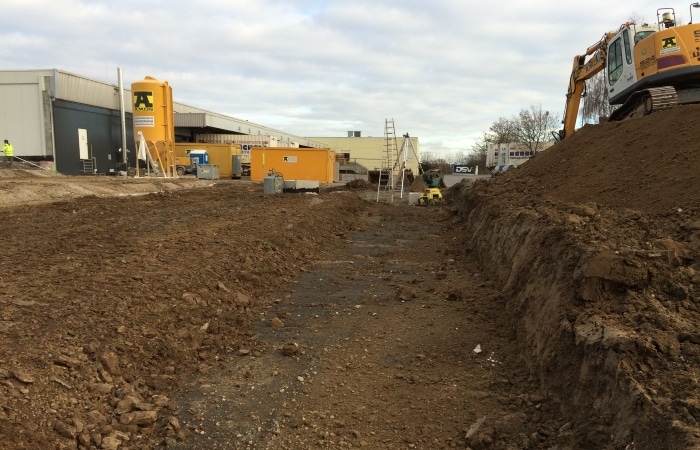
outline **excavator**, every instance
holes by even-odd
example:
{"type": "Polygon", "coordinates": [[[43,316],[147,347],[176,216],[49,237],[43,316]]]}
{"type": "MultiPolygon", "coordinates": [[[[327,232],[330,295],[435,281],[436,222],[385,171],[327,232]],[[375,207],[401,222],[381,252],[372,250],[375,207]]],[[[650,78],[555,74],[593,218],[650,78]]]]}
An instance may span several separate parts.
{"type": "Polygon", "coordinates": [[[608,120],[617,121],[643,115],[679,104],[700,102],[700,24],[692,24],[693,8],[700,8],[700,2],[690,3],[690,23],[683,25],[676,24],[676,14],[674,8],[661,8],[657,10],[657,23],[653,24],[627,22],[621,25],[617,31],[607,33],[595,44],[587,48],[585,54],[575,56],[568,89],[562,130],[554,134],[558,141],[574,134],[581,99],[586,93],[586,81],[604,69],[609,104],[618,106],[608,120]]]}

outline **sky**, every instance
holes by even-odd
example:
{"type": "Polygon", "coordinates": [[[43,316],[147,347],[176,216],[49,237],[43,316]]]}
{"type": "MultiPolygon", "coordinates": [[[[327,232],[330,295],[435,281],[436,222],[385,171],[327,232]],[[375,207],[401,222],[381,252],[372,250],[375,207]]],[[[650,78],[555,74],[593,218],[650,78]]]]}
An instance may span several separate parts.
{"type": "Polygon", "coordinates": [[[393,120],[397,134],[419,137],[421,154],[448,155],[470,152],[475,142],[501,117],[510,118],[533,106],[562,118],[572,58],[632,17],[655,23],[658,8],[671,6],[687,22],[690,17],[689,2],[672,5],[646,1],[511,0],[491,1],[455,0],[67,0],[0,0],[0,70],[53,68],[117,85],[120,67],[126,87],[148,75],[171,84],[174,101],[241,119],[303,137],[345,137],[348,131],[361,131],[362,136],[384,137],[386,120],[393,120]]]}

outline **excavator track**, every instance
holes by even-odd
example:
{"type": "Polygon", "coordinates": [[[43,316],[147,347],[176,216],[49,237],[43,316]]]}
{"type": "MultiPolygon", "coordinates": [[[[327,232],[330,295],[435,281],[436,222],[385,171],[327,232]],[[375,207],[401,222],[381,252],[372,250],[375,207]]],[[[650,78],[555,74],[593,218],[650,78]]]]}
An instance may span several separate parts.
{"type": "Polygon", "coordinates": [[[647,89],[636,92],[622,105],[611,114],[609,121],[620,121],[649,114],[654,111],[669,108],[675,106],[678,101],[678,96],[675,88],[671,87],[660,87],[647,89]]]}

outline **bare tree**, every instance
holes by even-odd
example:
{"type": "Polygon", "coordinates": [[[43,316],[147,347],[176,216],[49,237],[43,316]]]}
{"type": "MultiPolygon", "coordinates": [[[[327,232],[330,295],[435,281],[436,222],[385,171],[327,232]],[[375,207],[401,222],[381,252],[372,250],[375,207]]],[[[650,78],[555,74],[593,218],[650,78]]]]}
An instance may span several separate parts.
{"type": "Polygon", "coordinates": [[[546,142],[550,142],[553,138],[553,134],[559,127],[560,119],[558,115],[543,111],[541,106],[532,105],[529,110],[522,109],[518,115],[509,119],[501,117],[489,127],[490,133],[485,133],[472,145],[472,153],[477,159],[485,164],[489,144],[518,143],[524,144],[532,151],[540,151],[546,142]]]}
{"type": "Polygon", "coordinates": [[[473,144],[471,148],[471,152],[470,159],[480,165],[485,166],[488,149],[489,144],[494,143],[496,138],[492,135],[487,133],[483,133],[473,144]]]}
{"type": "Polygon", "coordinates": [[[522,109],[519,114],[517,120],[517,132],[515,141],[525,144],[529,150],[534,151],[540,150],[543,143],[551,141],[552,137],[552,132],[556,130],[560,121],[557,115],[552,115],[547,111],[543,111],[541,106],[536,106],[532,105],[529,110],[522,109]]]}
{"type": "Polygon", "coordinates": [[[452,165],[442,156],[432,152],[427,152],[421,154],[420,166],[423,172],[433,169],[439,169],[443,171],[443,173],[450,173],[452,165]]]}
{"type": "Polygon", "coordinates": [[[490,126],[489,130],[491,131],[493,138],[493,143],[504,143],[515,142],[517,139],[519,126],[517,118],[514,117],[510,119],[500,117],[490,126]]]}
{"type": "Polygon", "coordinates": [[[616,106],[610,105],[604,72],[603,70],[586,82],[586,87],[581,110],[581,116],[584,122],[593,123],[600,123],[600,118],[609,117],[616,108],[616,106]]]}
{"type": "Polygon", "coordinates": [[[468,162],[470,156],[468,152],[464,150],[456,150],[452,155],[452,159],[453,163],[458,164],[463,164],[468,162]]]}

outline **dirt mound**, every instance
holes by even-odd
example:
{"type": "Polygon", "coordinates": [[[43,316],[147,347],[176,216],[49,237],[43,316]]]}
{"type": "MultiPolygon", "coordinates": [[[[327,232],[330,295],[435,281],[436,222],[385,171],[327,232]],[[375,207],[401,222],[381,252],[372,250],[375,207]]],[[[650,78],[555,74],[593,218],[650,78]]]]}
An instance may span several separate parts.
{"type": "Polygon", "coordinates": [[[700,154],[697,150],[697,139],[700,135],[695,123],[700,114],[700,105],[683,105],[632,120],[585,126],[570,137],[540,154],[508,176],[500,177],[495,186],[517,179],[517,190],[520,195],[540,196],[558,201],[579,203],[592,202],[611,208],[627,208],[654,214],[673,211],[679,208],[694,209],[700,206],[700,192],[697,188],[700,178],[700,154]]]}
{"type": "Polygon", "coordinates": [[[375,189],[376,186],[363,179],[355,179],[345,184],[345,188],[349,190],[368,190],[375,189]]]}
{"type": "Polygon", "coordinates": [[[700,163],[696,146],[700,133],[695,124],[700,105],[678,107],[633,120],[585,127],[517,169],[493,180],[476,182],[465,196],[464,247],[492,269],[509,298],[506,310],[517,319],[516,333],[522,344],[521,358],[545,390],[561,400],[561,413],[572,425],[557,438],[565,448],[695,448],[700,445],[698,368],[700,364],[700,274],[700,163]]]}
{"type": "Polygon", "coordinates": [[[4,169],[0,168],[0,178],[7,180],[23,180],[39,178],[51,178],[53,179],[64,178],[63,176],[55,172],[41,169],[23,167],[18,165],[11,169],[4,169]]]}
{"type": "Polygon", "coordinates": [[[130,178],[106,176],[95,176],[73,177],[65,176],[49,171],[32,168],[19,168],[11,170],[0,168],[0,207],[41,204],[59,201],[65,201],[86,196],[110,197],[115,196],[136,196],[151,193],[158,193],[214,186],[210,180],[202,180],[192,177],[171,178],[151,177],[130,178]]]}

